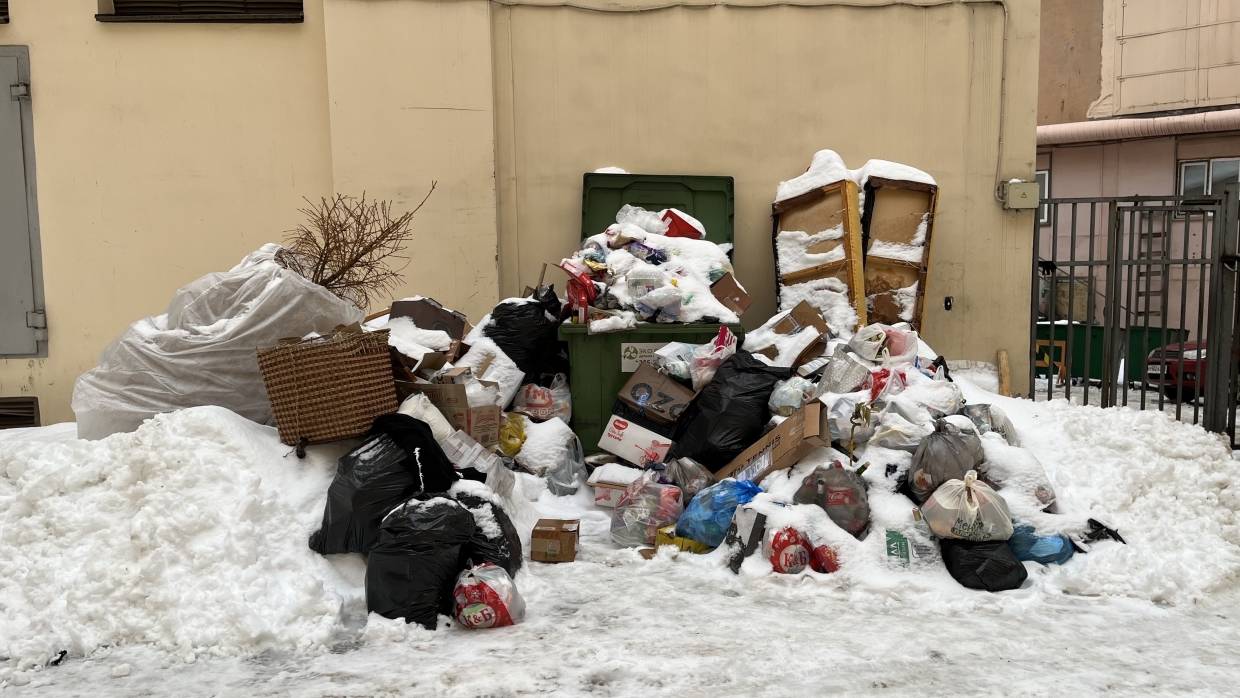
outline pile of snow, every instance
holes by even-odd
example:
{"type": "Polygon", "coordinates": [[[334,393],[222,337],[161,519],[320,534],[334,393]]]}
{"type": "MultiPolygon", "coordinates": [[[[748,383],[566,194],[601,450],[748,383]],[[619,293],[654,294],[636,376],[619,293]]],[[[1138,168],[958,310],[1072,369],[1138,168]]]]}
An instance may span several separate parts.
{"type": "MultiPolygon", "coordinates": [[[[785,608],[833,607],[878,618],[897,615],[906,631],[947,615],[982,611],[1069,623],[1061,608],[1067,597],[1122,597],[1168,605],[1186,605],[1237,587],[1240,573],[1240,495],[1237,464],[1223,439],[1160,414],[1003,398],[960,380],[967,402],[996,404],[1009,416],[1028,451],[1007,447],[996,434],[983,436],[988,461],[1011,472],[1043,466],[1056,491],[1058,514],[1042,513],[1031,502],[1007,495],[1013,514],[1045,532],[1082,530],[1088,517],[1105,519],[1125,536],[1128,544],[1105,542],[1059,566],[1028,564],[1030,579],[1022,589],[997,595],[963,589],[939,563],[904,569],[887,563],[882,531],[907,525],[913,504],[895,491],[887,471],[907,469],[911,455],[870,445],[863,453],[873,521],[867,539],[857,542],[808,505],[784,508],[775,523],[805,526],[808,533],[837,547],[841,570],[832,574],[779,575],[757,554],[735,576],[723,566],[724,551],[695,556],[664,548],[650,562],[609,542],[610,511],[594,507],[588,486],[569,498],[519,489],[536,477],[520,474],[505,505],[525,540],[536,516],[582,519],[578,562],[564,565],[529,565],[516,579],[528,608],[528,620],[514,629],[472,634],[450,627],[434,633],[365,615],[361,556],[320,557],[307,549],[306,538],[318,525],[338,449],[314,448],[306,461],[297,461],[273,431],[216,408],[200,408],[159,416],[134,432],[95,442],[75,441],[63,427],[0,436],[0,658],[0,682],[51,659],[64,649],[76,657],[109,646],[144,644],[181,659],[297,650],[329,662],[327,648],[339,642],[410,643],[450,657],[518,651],[545,634],[598,633],[594,641],[614,636],[617,621],[665,638],[708,637],[723,617],[757,623],[786,616],[785,608]],[[645,584],[668,589],[636,598],[631,591],[645,584]]],[[[821,448],[790,472],[767,478],[768,498],[789,498],[807,472],[840,456],[821,448]]],[[[478,484],[457,485],[485,495],[478,484]]]]}
{"type": "Polygon", "coordinates": [[[901,163],[878,159],[870,159],[859,169],[849,169],[839,154],[829,148],[815,152],[806,172],[790,180],[781,181],[777,188],[775,202],[784,201],[833,183],[848,180],[855,182],[862,191],[871,176],[887,179],[917,182],[936,186],[936,180],[924,171],[901,163]]]}
{"type": "Polygon", "coordinates": [[[307,537],[320,524],[326,492],[343,448],[315,448],[301,462],[278,440],[274,429],[255,424],[221,408],[202,407],[157,416],[135,431],[98,441],[10,440],[0,454],[0,609],[0,681],[13,672],[43,665],[63,651],[77,657],[103,646],[148,643],[188,661],[199,656],[327,647],[350,619],[365,616],[360,556],[340,556],[330,561],[308,549],[307,537]]]}
{"type": "Polygon", "coordinates": [[[780,286],[779,308],[792,308],[802,301],[809,303],[821,314],[833,332],[844,337],[850,336],[858,321],[856,310],[851,301],[846,282],[834,277],[830,277],[794,284],[780,286]]]}
{"type": "Polygon", "coordinates": [[[786,274],[842,260],[845,258],[845,249],[842,243],[835,246],[825,252],[815,253],[808,252],[809,248],[824,242],[843,239],[844,229],[842,223],[834,227],[811,235],[803,231],[779,231],[776,237],[776,254],[779,264],[779,273],[786,274]]]}

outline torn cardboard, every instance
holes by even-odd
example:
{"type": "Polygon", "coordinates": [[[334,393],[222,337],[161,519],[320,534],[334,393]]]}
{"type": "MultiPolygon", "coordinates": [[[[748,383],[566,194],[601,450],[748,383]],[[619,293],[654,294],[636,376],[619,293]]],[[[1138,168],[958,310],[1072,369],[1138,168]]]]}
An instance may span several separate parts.
{"type": "Polygon", "coordinates": [[[711,287],[711,292],[720,303],[740,316],[750,307],[752,301],[744,287],[738,282],[733,274],[729,272],[716,281],[711,287]]]}
{"type": "Polygon", "coordinates": [[[830,444],[829,432],[822,423],[825,413],[820,402],[811,401],[781,423],[744,451],[725,467],[714,474],[716,482],[730,477],[740,480],[760,481],[773,472],[792,467],[801,460],[809,449],[830,444]]]}
{"type": "MultiPolygon", "coordinates": [[[[773,325],[772,330],[779,335],[788,336],[797,335],[807,327],[815,327],[819,333],[818,339],[805,348],[798,356],[792,366],[794,369],[821,355],[825,351],[830,334],[830,328],[820,313],[807,302],[801,301],[773,325]]],[[[773,360],[777,359],[780,351],[773,345],[753,351],[773,360]]]]}
{"type": "Polygon", "coordinates": [[[424,394],[455,429],[463,431],[484,447],[491,448],[498,443],[502,411],[500,407],[493,405],[470,407],[467,394],[466,387],[463,383],[418,383],[406,381],[397,381],[397,388],[402,400],[412,394],[424,394]]]}

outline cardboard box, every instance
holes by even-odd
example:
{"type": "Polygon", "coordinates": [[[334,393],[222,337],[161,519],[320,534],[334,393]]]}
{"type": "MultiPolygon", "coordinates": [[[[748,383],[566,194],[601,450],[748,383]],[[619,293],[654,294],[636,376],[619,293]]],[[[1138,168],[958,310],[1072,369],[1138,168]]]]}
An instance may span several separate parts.
{"type": "Polygon", "coordinates": [[[608,508],[614,508],[618,505],[621,498],[627,487],[623,485],[601,482],[591,486],[594,488],[594,502],[596,506],[608,508]]]}
{"type": "Polygon", "coordinates": [[[388,318],[407,317],[420,329],[445,331],[451,339],[462,340],[472,327],[466,316],[459,312],[445,308],[434,299],[421,297],[415,299],[395,301],[392,304],[388,318]]]}
{"type": "MultiPolygon", "coordinates": [[[[781,335],[794,335],[800,333],[805,327],[815,327],[819,332],[819,339],[803,350],[794,363],[793,369],[819,356],[825,351],[830,334],[829,326],[820,313],[813,306],[802,300],[773,325],[772,330],[781,335]]],[[[779,353],[773,345],[760,349],[756,352],[774,360],[779,353]]]]}
{"type": "Polygon", "coordinates": [[[703,554],[709,552],[714,549],[707,545],[689,538],[677,536],[675,532],[677,527],[673,524],[659,529],[656,534],[656,546],[670,545],[674,546],[683,551],[698,554],[703,554]]]}
{"type": "Polygon", "coordinates": [[[579,520],[553,519],[540,519],[536,524],[531,535],[530,550],[530,558],[535,561],[552,563],[559,562],[571,562],[575,560],[579,539],[579,520]]]}
{"type": "Polygon", "coordinates": [[[730,477],[740,480],[759,482],[772,472],[791,467],[801,460],[810,448],[830,444],[829,431],[823,421],[826,415],[821,402],[811,401],[744,451],[725,467],[714,474],[717,481],[730,477]]]}
{"type": "Polygon", "coordinates": [[[639,466],[649,463],[662,463],[672,445],[671,440],[621,417],[612,415],[603,432],[598,443],[599,448],[639,466]]]}
{"type": "Polygon", "coordinates": [[[661,423],[674,424],[695,396],[694,392],[666,374],[660,372],[650,364],[641,364],[618,393],[618,399],[644,416],[661,423]]]}
{"type": "Polygon", "coordinates": [[[715,282],[711,287],[711,292],[720,303],[734,312],[739,316],[744,314],[751,304],[751,298],[744,288],[736,279],[733,274],[729,272],[715,282]]]}
{"type": "Polygon", "coordinates": [[[484,447],[491,448],[498,443],[502,412],[501,408],[493,405],[470,408],[465,385],[456,383],[418,383],[398,381],[397,386],[403,397],[412,394],[424,394],[455,429],[463,431],[484,447]]]}

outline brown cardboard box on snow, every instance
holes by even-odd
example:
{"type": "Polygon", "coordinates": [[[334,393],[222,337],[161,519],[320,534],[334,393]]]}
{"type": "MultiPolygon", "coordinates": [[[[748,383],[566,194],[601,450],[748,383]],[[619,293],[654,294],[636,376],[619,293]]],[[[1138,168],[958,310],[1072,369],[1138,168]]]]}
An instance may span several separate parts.
{"type": "Polygon", "coordinates": [[[716,481],[730,477],[740,480],[759,482],[770,473],[791,467],[801,460],[810,448],[830,445],[829,430],[824,422],[826,415],[821,402],[816,400],[808,403],[758,440],[722,469],[715,473],[716,481]]]}
{"type": "Polygon", "coordinates": [[[540,519],[536,524],[531,535],[530,550],[530,560],[542,562],[571,562],[575,560],[579,539],[579,520],[551,519],[540,519]]]}
{"type": "Polygon", "coordinates": [[[648,364],[642,363],[618,393],[618,399],[644,416],[664,424],[674,424],[695,396],[693,390],[681,384],[671,377],[648,364]]]}

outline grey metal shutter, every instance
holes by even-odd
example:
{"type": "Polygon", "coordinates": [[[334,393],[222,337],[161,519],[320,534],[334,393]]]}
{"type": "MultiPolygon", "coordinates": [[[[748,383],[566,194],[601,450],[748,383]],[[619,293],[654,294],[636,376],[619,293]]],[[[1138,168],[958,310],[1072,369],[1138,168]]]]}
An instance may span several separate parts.
{"type": "Polygon", "coordinates": [[[37,230],[33,207],[33,152],[30,126],[28,53],[24,47],[0,47],[0,355],[17,356],[38,354],[43,333],[43,317],[41,305],[41,272],[38,268],[37,230]]]}

